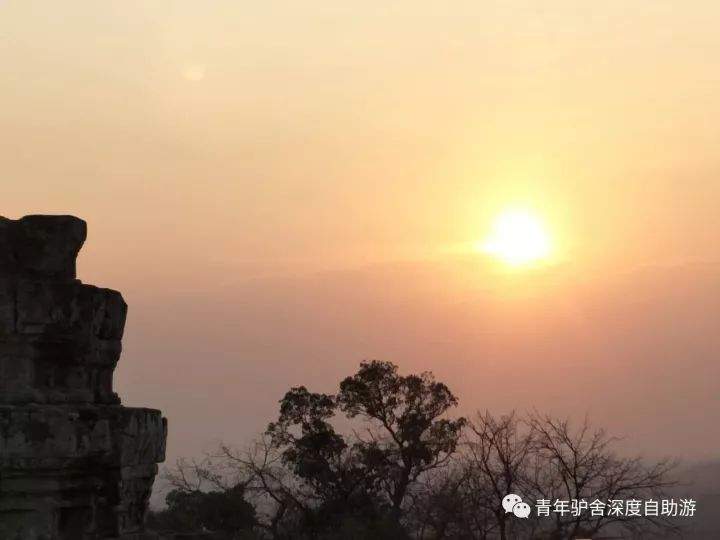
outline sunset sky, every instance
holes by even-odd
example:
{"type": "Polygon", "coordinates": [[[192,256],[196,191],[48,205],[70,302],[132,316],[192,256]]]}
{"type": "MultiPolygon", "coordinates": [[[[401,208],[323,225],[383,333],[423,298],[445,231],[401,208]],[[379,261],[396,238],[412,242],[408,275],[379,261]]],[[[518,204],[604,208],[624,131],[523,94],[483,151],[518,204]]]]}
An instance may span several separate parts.
{"type": "Polygon", "coordinates": [[[84,1],[0,1],[0,112],[1,214],[14,219],[30,213],[71,213],[87,220],[90,232],[78,266],[82,281],[121,290],[130,307],[123,354],[115,383],[126,404],[161,408],[170,421],[168,458],[195,455],[218,439],[242,444],[272,421],[284,391],[294,384],[328,392],[364,358],[392,360],[405,372],[430,369],[459,395],[462,413],[537,409],[572,416],[587,414],[650,456],[672,454],[691,459],[718,457],[720,402],[720,31],[720,3],[653,0],[393,2],[84,1]],[[483,249],[499,215],[517,210],[528,213],[546,235],[552,251],[535,263],[512,267],[483,249]]]}

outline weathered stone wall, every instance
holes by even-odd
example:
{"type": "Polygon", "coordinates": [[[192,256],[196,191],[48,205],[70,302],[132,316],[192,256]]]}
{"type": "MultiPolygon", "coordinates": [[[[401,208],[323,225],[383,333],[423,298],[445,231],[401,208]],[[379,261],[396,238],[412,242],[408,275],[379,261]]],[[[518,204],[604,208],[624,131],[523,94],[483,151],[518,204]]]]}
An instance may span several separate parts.
{"type": "Polygon", "coordinates": [[[28,216],[17,221],[0,218],[0,540],[43,540],[138,539],[153,538],[144,533],[144,517],[158,462],[164,461],[166,422],[158,410],[123,407],[112,386],[113,373],[121,353],[121,340],[128,308],[119,292],[83,284],[76,278],[75,259],[86,237],[86,222],[72,216],[28,216]]]}

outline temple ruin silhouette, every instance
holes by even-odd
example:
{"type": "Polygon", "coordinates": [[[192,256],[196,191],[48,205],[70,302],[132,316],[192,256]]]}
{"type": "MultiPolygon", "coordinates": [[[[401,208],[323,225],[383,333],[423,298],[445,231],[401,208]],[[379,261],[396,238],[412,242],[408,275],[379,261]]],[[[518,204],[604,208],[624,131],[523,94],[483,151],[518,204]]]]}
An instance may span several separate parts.
{"type": "Polygon", "coordinates": [[[16,220],[0,218],[0,540],[76,540],[109,539],[143,540],[157,537],[144,531],[144,519],[158,463],[164,460],[167,425],[159,410],[125,407],[113,389],[113,373],[119,359],[127,309],[120,292],[81,283],[76,277],[76,257],[86,238],[87,224],[77,217],[33,215],[16,220]]]}

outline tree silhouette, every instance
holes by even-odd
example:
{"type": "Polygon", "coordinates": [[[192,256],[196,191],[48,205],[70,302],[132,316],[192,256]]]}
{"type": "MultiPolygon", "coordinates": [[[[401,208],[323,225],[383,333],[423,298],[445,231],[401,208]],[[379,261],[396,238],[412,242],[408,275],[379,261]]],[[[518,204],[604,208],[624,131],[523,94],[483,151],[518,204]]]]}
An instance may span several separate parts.
{"type": "Polygon", "coordinates": [[[368,469],[373,471],[389,498],[394,518],[399,520],[408,488],[425,472],[443,466],[455,451],[465,419],[452,420],[441,418],[448,409],[457,405],[457,399],[445,384],[435,381],[431,373],[402,376],[397,373],[397,366],[389,362],[372,361],[362,363],[357,373],[341,382],[338,400],[341,409],[351,418],[360,417],[369,420],[379,428],[379,434],[367,429],[367,438],[361,438],[356,444],[368,469]]]}
{"type": "Polygon", "coordinates": [[[661,491],[674,485],[670,477],[675,463],[668,460],[651,463],[636,457],[619,456],[614,450],[615,439],[586,420],[579,424],[539,414],[494,416],[486,411],[469,421],[445,417],[459,402],[446,385],[435,380],[431,373],[402,375],[391,362],[371,361],[361,363],[358,371],[340,382],[337,394],[313,393],[303,386],[291,388],[280,401],[279,416],[253,444],[239,450],[224,444],[200,463],[183,461],[165,475],[174,489],[168,496],[168,510],[153,514],[154,524],[172,525],[179,531],[207,530],[224,532],[228,538],[249,538],[251,528],[256,539],[293,540],[563,540],[599,534],[628,534],[645,537],[675,531],[675,525],[666,519],[649,516],[594,516],[587,512],[578,515],[551,513],[546,517],[514,518],[502,508],[502,499],[509,493],[519,494],[527,502],[581,499],[661,499],[661,491]]]}

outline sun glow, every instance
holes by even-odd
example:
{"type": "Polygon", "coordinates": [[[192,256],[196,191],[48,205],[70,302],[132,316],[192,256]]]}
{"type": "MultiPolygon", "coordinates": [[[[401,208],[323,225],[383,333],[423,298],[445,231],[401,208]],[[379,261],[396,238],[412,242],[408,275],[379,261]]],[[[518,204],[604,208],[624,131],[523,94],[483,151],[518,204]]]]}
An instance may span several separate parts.
{"type": "Polygon", "coordinates": [[[518,266],[530,264],[546,259],[550,255],[551,247],[550,239],[540,219],[528,211],[512,209],[502,212],[494,221],[490,233],[484,242],[479,245],[479,250],[495,257],[512,266],[518,266]]]}

